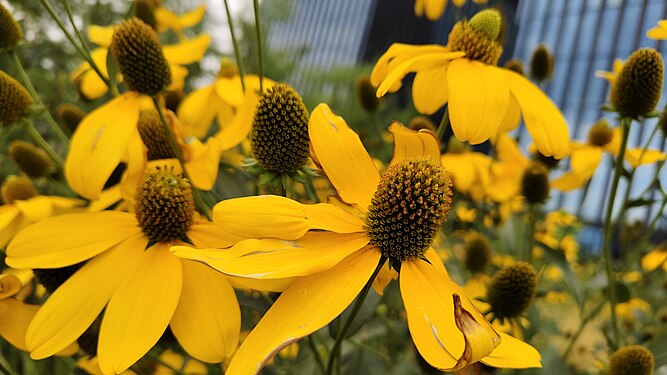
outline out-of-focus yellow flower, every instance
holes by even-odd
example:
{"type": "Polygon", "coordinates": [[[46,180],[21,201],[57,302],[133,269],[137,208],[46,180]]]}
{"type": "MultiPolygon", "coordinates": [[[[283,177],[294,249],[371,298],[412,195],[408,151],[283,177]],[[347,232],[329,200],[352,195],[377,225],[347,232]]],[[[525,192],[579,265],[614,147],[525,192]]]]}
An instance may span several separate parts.
{"type": "MultiPolygon", "coordinates": [[[[416,16],[420,17],[425,15],[429,20],[434,21],[440,18],[444,12],[447,6],[448,0],[415,0],[414,11],[416,16]]],[[[452,0],[452,4],[457,7],[461,7],[465,4],[466,0],[452,0]]],[[[488,0],[472,0],[475,4],[483,5],[488,3],[488,0]]]]}
{"type": "Polygon", "coordinates": [[[667,243],[663,243],[663,244],[650,251],[649,253],[642,257],[641,261],[641,265],[644,270],[648,272],[652,272],[660,267],[662,267],[665,272],[667,272],[667,243]]]}
{"type": "Polygon", "coordinates": [[[200,23],[204,16],[206,11],[206,5],[202,5],[194,9],[179,16],[163,6],[158,7],[154,11],[158,26],[158,31],[163,32],[171,29],[182,39],[184,38],[183,31],[185,29],[196,25],[200,23]]]}
{"type": "Polygon", "coordinates": [[[425,114],[432,114],[447,103],[453,133],[459,140],[477,144],[484,142],[499,132],[509,131],[517,126],[522,115],[537,148],[543,155],[561,158],[567,154],[569,143],[569,132],[563,115],[550,99],[537,87],[524,77],[512,71],[496,66],[502,47],[496,41],[500,31],[500,14],[494,10],[484,10],[473,17],[470,22],[462,21],[455,25],[450,35],[447,47],[432,45],[417,46],[395,43],[380,57],[371,74],[371,82],[378,87],[377,96],[398,90],[405,75],[412,72],[416,73],[412,89],[413,102],[418,111],[425,114]]]}
{"type": "MultiPolygon", "coordinates": [[[[191,39],[187,39],[175,44],[163,46],[163,52],[169,64],[172,80],[168,90],[178,90],[183,88],[188,71],[184,66],[201,60],[209,46],[212,38],[207,34],[201,34],[191,39]]],[[[92,68],[88,62],[84,62],[70,75],[73,81],[77,82],[81,93],[88,99],[96,99],[102,97],[108,90],[107,85],[92,68]]],[[[107,55],[113,34],[114,26],[99,26],[93,25],[88,28],[88,37],[91,42],[100,46],[91,51],[92,59],[103,75],[108,79],[107,60],[107,55]]],[[[122,81],[122,75],[118,74],[118,82],[122,81]]]]}
{"type": "Polygon", "coordinates": [[[662,40],[667,39],[667,20],[659,20],[656,27],[649,29],[646,34],[648,38],[659,40],[662,40]]]}
{"type": "Polygon", "coordinates": [[[455,209],[455,213],[458,219],[459,220],[463,222],[470,223],[474,221],[477,215],[477,210],[474,208],[468,208],[466,205],[462,204],[458,204],[455,209]]]}
{"type": "MultiPolygon", "coordinates": [[[[283,197],[273,196],[252,197],[223,201],[214,207],[214,216],[223,231],[250,238],[227,250],[172,248],[176,255],[202,261],[224,273],[242,277],[270,279],[302,275],[286,289],[250,334],[233,358],[227,374],[257,373],[277,351],[329,323],[347,307],[377,271],[376,287],[381,291],[391,279],[390,268],[381,261],[382,249],[372,241],[363,218],[371,217],[377,200],[376,190],[385,188],[393,175],[386,173],[383,179],[358,137],[340,117],[334,115],[326,104],[319,104],[310,115],[309,130],[313,158],[330,180],[347,209],[331,204],[305,205],[283,197]]],[[[400,288],[412,337],[420,353],[432,365],[441,369],[457,369],[478,361],[502,367],[539,367],[539,354],[531,346],[504,334],[497,334],[474,307],[463,290],[450,279],[442,263],[430,246],[433,240],[430,236],[425,249],[416,249],[412,244],[406,251],[419,253],[429,260],[400,253],[392,262],[400,262],[400,288]]],[[[438,143],[433,133],[426,131],[414,132],[395,122],[390,128],[394,138],[394,155],[388,171],[401,174],[406,167],[435,169],[440,160],[438,143]]],[[[426,190],[434,192],[428,202],[435,202],[448,196],[446,177],[437,178],[437,196],[433,186],[426,190]]],[[[432,213],[441,212],[444,206],[432,207],[432,213]]]]}
{"type": "Polygon", "coordinates": [[[623,303],[618,303],[615,307],[616,314],[626,326],[633,326],[638,317],[642,314],[648,314],[651,310],[650,304],[642,299],[637,297],[634,297],[623,303]]]}
{"type": "Polygon", "coordinates": [[[441,156],[441,163],[449,172],[452,178],[454,186],[459,193],[468,194],[475,200],[481,200],[484,194],[485,188],[491,182],[489,173],[492,160],[488,155],[479,152],[471,151],[454,138],[450,138],[450,145],[446,153],[441,156]],[[458,143],[458,146],[453,147],[453,143],[458,143]]]}
{"type": "MultiPolygon", "coordinates": [[[[16,348],[27,351],[25,340],[26,334],[29,324],[39,309],[39,306],[24,303],[20,295],[27,289],[31,288],[31,282],[33,275],[32,270],[25,270],[5,268],[0,275],[0,336],[16,348]]],[[[78,344],[72,342],[56,354],[68,356],[72,355],[78,351],[78,344]]]]}

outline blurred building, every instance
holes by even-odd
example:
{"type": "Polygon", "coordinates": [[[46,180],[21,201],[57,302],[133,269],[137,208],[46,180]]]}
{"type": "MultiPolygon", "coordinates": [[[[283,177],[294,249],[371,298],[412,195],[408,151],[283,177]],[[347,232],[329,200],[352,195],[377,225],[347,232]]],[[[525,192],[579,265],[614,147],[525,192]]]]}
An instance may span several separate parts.
{"type": "MultiPolygon", "coordinates": [[[[588,128],[599,118],[607,115],[599,108],[606,100],[609,86],[606,80],[594,76],[596,70],[611,70],[615,58],[627,59],[631,52],[641,47],[653,47],[665,54],[665,42],[647,39],[645,32],[661,19],[667,19],[667,0],[562,0],[558,1],[516,0],[491,0],[486,6],[501,7],[506,19],[504,52],[501,63],[512,56],[528,62],[534,48],[543,42],[555,55],[555,69],[552,80],[543,88],[563,112],[568,122],[573,139],[585,139],[588,128]]],[[[301,47],[305,52],[291,81],[299,90],[319,89],[326,90],[326,74],[303,74],[307,72],[329,73],[333,70],[365,63],[370,65],[394,42],[417,44],[446,43],[447,35],[455,20],[473,15],[481,7],[469,0],[461,9],[449,4],[443,17],[435,22],[414,16],[413,0],[340,0],[334,1],[296,0],[292,2],[291,16],[286,20],[273,25],[267,42],[274,48],[287,49],[301,47]]],[[[571,212],[579,212],[583,218],[593,223],[602,222],[611,177],[610,158],[606,158],[591,182],[587,198],[582,202],[583,195],[581,191],[564,194],[553,193],[548,209],[563,207],[571,212]]],[[[639,167],[632,187],[622,183],[618,192],[622,196],[629,187],[635,196],[643,191],[655,173],[655,166],[639,167]]],[[[638,147],[647,141],[656,122],[650,120],[641,126],[633,126],[630,138],[630,147],[638,147]]],[[[631,210],[629,218],[643,220],[655,216],[658,207],[654,205],[631,210]]],[[[665,149],[665,137],[655,136],[650,147],[665,149]]],[[[398,92],[403,104],[412,105],[409,92],[398,92]]],[[[521,136],[522,146],[527,147],[531,137],[521,136]]],[[[617,120],[609,118],[611,125],[617,120]]]]}

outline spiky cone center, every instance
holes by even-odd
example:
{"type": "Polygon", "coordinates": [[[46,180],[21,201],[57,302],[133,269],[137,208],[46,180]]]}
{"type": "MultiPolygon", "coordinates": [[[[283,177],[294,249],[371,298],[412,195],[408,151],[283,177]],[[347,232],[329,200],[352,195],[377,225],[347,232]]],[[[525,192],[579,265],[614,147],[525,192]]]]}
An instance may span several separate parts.
{"type": "Polygon", "coordinates": [[[194,221],[194,203],[190,184],[188,180],[179,174],[174,172],[173,168],[165,167],[159,167],[147,174],[143,182],[137,189],[135,200],[135,215],[142,230],[152,243],[163,242],[168,242],[176,240],[187,240],[187,233],[194,221]]]}
{"type": "Polygon", "coordinates": [[[430,118],[421,115],[417,115],[412,118],[409,122],[407,126],[409,129],[417,131],[424,129],[424,130],[428,130],[436,134],[437,129],[436,126],[430,118]]]}
{"type": "Polygon", "coordinates": [[[141,110],[137,126],[140,137],[147,149],[147,160],[150,161],[174,158],[176,157],[170,146],[169,141],[159,114],[154,110],[141,110]]]}
{"type": "Polygon", "coordinates": [[[20,26],[9,11],[0,3],[0,49],[9,48],[13,48],[23,39],[24,35],[20,26]]]}
{"type": "Polygon", "coordinates": [[[161,92],[168,87],[171,82],[171,75],[169,65],[165,58],[156,32],[144,22],[135,17],[125,21],[114,29],[110,51],[117,62],[124,81],[131,90],[147,95],[153,96],[161,92]]]}
{"type": "Polygon", "coordinates": [[[549,51],[544,45],[539,45],[533,52],[530,62],[530,73],[533,78],[538,81],[543,81],[549,79],[553,73],[554,63],[553,55],[549,51]]]}
{"type": "Polygon", "coordinates": [[[11,142],[8,148],[8,154],[10,158],[21,170],[24,173],[31,178],[36,178],[46,175],[53,164],[51,160],[45,152],[32,144],[24,141],[16,140],[11,142]]]}
{"type": "Polygon", "coordinates": [[[151,1],[145,0],[134,0],[134,16],[141,20],[149,26],[154,30],[157,31],[157,20],[155,16],[154,11],[155,6],[151,1]]]}
{"type": "Polygon", "coordinates": [[[609,366],[609,375],[649,375],[653,374],[654,364],[654,357],[651,351],[644,347],[639,345],[631,345],[622,348],[613,353],[610,359],[609,366]]]}
{"type": "Polygon", "coordinates": [[[73,133],[86,115],[85,111],[75,105],[67,103],[64,103],[59,106],[57,110],[58,115],[62,120],[66,127],[73,133]]]}
{"type": "Polygon", "coordinates": [[[237,65],[227,57],[221,59],[220,66],[217,76],[219,78],[231,78],[239,75],[239,69],[237,65]]]}
{"type": "Polygon", "coordinates": [[[515,72],[523,76],[525,76],[525,70],[522,62],[518,59],[510,59],[504,64],[504,68],[515,72]]]}
{"type": "Polygon", "coordinates": [[[266,91],[262,96],[256,108],[250,135],[252,153],[258,164],[266,171],[277,173],[289,173],[296,172],[307,162],[309,155],[309,144],[308,126],[309,114],[299,94],[287,85],[283,84],[277,84],[266,91]]]}
{"type": "Polygon", "coordinates": [[[421,156],[404,160],[389,167],[383,175],[374,194],[366,216],[364,228],[370,239],[370,243],[378,247],[383,256],[389,259],[392,265],[411,259],[422,257],[430,246],[446,218],[452,203],[452,186],[450,178],[442,166],[435,164],[430,157],[421,156]]]}
{"type": "Polygon", "coordinates": [[[27,90],[16,80],[3,71],[0,71],[0,123],[9,124],[16,122],[27,115],[30,111],[33,104],[33,99],[27,90]]]}
{"type": "Polygon", "coordinates": [[[639,116],[646,116],[655,109],[661,96],[662,90],[664,67],[663,61],[659,52],[651,48],[644,48],[633,52],[616,78],[611,91],[611,102],[620,114],[625,117],[637,118],[639,116]]]}
{"type": "Polygon", "coordinates": [[[525,262],[517,262],[498,271],[493,277],[487,289],[487,300],[491,307],[494,317],[502,320],[506,318],[517,318],[528,308],[534,297],[537,283],[537,276],[533,266],[525,262]]]}
{"type": "Polygon", "coordinates": [[[83,263],[79,263],[61,268],[49,269],[33,269],[33,272],[37,278],[38,282],[50,293],[52,293],[61,285],[66,281],[79,269],[83,266],[83,263]]]}
{"type": "Polygon", "coordinates": [[[484,271],[490,262],[491,256],[491,246],[489,240],[481,234],[475,234],[467,238],[465,244],[465,265],[468,270],[473,273],[478,273],[484,271]]]}
{"type": "Polygon", "coordinates": [[[587,138],[588,136],[588,143],[595,146],[602,147],[608,144],[612,141],[613,137],[613,131],[609,126],[606,120],[602,119],[592,126],[588,131],[587,138]]]}
{"type": "MultiPolygon", "coordinates": [[[[478,25],[476,26],[472,23],[476,16],[469,21],[463,20],[456,23],[449,34],[447,47],[453,51],[460,51],[465,52],[467,59],[478,61],[491,65],[496,65],[502,52],[502,47],[496,40],[496,38],[490,38],[493,34],[488,25],[478,25]]],[[[498,34],[501,28],[498,26],[498,34]]]]}
{"type": "Polygon", "coordinates": [[[9,176],[0,189],[0,194],[4,203],[7,204],[11,204],[18,200],[26,200],[39,195],[39,193],[32,183],[30,179],[26,177],[9,176]]]}
{"type": "Polygon", "coordinates": [[[502,14],[496,9],[485,9],[477,13],[470,19],[469,24],[474,30],[483,35],[490,40],[497,40],[500,34],[502,23],[502,14]]]}
{"type": "Polygon", "coordinates": [[[521,183],[521,194],[529,204],[540,204],[545,202],[548,198],[550,189],[548,175],[548,170],[542,163],[536,162],[532,162],[525,170],[522,176],[521,183]]]}
{"type": "Polygon", "coordinates": [[[376,94],[376,88],[372,85],[369,77],[365,76],[357,77],[356,84],[356,94],[360,104],[361,104],[362,108],[368,112],[375,112],[379,106],[380,100],[376,94]]]}

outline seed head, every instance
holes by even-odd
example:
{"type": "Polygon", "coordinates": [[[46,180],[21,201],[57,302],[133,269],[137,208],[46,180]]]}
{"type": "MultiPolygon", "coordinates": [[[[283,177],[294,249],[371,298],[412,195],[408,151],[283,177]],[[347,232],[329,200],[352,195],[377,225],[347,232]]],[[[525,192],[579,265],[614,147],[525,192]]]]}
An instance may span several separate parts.
{"type": "Polygon", "coordinates": [[[9,124],[16,122],[27,115],[31,109],[33,103],[33,99],[27,90],[16,80],[3,71],[0,71],[0,123],[9,124]]]}
{"type": "Polygon", "coordinates": [[[151,1],[147,0],[134,0],[134,15],[149,26],[154,30],[157,31],[157,21],[154,12],[155,5],[151,1]]]}
{"type": "Polygon", "coordinates": [[[653,374],[654,364],[654,357],[651,351],[644,347],[639,345],[630,345],[618,350],[611,356],[609,366],[609,375],[649,375],[653,374]]]}
{"type": "Polygon", "coordinates": [[[75,105],[67,103],[64,103],[59,106],[57,111],[59,116],[62,120],[67,128],[72,132],[75,130],[86,115],[86,113],[80,108],[75,105]]]}
{"type": "Polygon", "coordinates": [[[18,200],[26,200],[39,195],[39,194],[29,178],[25,177],[10,176],[5,181],[0,190],[0,194],[5,204],[12,204],[18,200]]]}
{"type": "Polygon", "coordinates": [[[525,262],[517,262],[498,271],[492,279],[487,291],[487,298],[494,316],[502,320],[506,318],[517,318],[528,308],[535,294],[537,280],[537,276],[533,266],[525,262]]]}
{"type": "Polygon", "coordinates": [[[171,148],[160,117],[156,110],[141,110],[137,126],[140,137],[147,149],[147,160],[150,161],[163,159],[176,158],[171,148]]]}
{"type": "Polygon", "coordinates": [[[475,273],[483,272],[489,263],[491,256],[491,246],[486,236],[479,233],[475,233],[467,238],[465,244],[465,263],[466,267],[470,272],[475,273]]]}
{"type": "Polygon", "coordinates": [[[376,88],[372,85],[368,76],[359,76],[356,81],[356,91],[357,97],[362,107],[368,112],[375,112],[379,106],[380,100],[376,95],[376,88]]]}
{"type": "Polygon", "coordinates": [[[619,113],[625,117],[637,118],[639,116],[646,116],[655,109],[661,96],[662,90],[664,66],[662,58],[659,52],[651,48],[644,48],[633,52],[616,78],[611,90],[611,102],[619,113]]]}
{"type": "Polygon", "coordinates": [[[510,59],[504,64],[504,68],[515,72],[523,76],[525,76],[525,70],[522,62],[518,59],[510,59]]]}
{"type": "Polygon", "coordinates": [[[588,143],[595,146],[602,147],[606,145],[612,141],[613,136],[613,132],[609,126],[608,122],[604,119],[601,119],[591,127],[588,132],[588,143]]]}
{"type": "Polygon", "coordinates": [[[548,169],[542,164],[537,162],[533,162],[525,169],[521,182],[521,193],[528,203],[533,204],[540,204],[545,202],[549,195],[549,189],[550,191],[548,176],[548,169]]]}
{"type": "Polygon", "coordinates": [[[8,10],[0,3],[0,49],[13,48],[23,39],[24,35],[21,27],[8,10]]]}
{"type": "Polygon", "coordinates": [[[53,164],[51,160],[46,153],[42,149],[38,148],[32,144],[21,140],[15,140],[10,143],[8,149],[9,156],[12,160],[21,170],[26,175],[31,178],[37,178],[46,175],[53,164]]]}
{"type": "Polygon", "coordinates": [[[540,44],[533,52],[530,62],[530,71],[531,75],[535,80],[539,81],[543,81],[548,80],[551,76],[553,72],[554,66],[554,60],[553,56],[546,47],[544,44],[540,44]]]}

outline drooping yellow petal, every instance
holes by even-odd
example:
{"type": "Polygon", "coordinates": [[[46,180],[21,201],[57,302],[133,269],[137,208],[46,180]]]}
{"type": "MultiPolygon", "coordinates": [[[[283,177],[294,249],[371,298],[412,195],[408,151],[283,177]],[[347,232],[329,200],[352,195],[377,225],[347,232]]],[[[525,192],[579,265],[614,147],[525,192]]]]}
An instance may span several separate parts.
{"type": "Polygon", "coordinates": [[[196,25],[201,22],[205,14],[206,9],[206,5],[201,5],[196,8],[179,16],[179,24],[181,28],[188,28],[196,25]]]}
{"type": "Polygon", "coordinates": [[[6,264],[14,268],[58,268],[78,263],[88,259],[116,245],[131,236],[140,232],[133,214],[114,211],[105,211],[97,213],[70,214],[51,218],[36,223],[20,232],[10,244],[7,250],[6,264]],[[71,234],[74,229],[77,235],[71,234]]]}
{"type": "Polygon", "coordinates": [[[135,271],[147,242],[146,238],[142,235],[135,235],[126,241],[90,261],[74,274],[53,293],[39,311],[29,326],[26,336],[26,343],[33,359],[45,358],[58,352],[77,339],[90,325],[95,320],[109,300],[112,294],[122,280],[135,271]]]}
{"type": "MultiPolygon", "coordinates": [[[[240,76],[235,76],[228,78],[222,77],[217,79],[215,83],[215,88],[218,95],[222,100],[235,107],[242,105],[244,100],[244,93],[243,88],[241,82],[240,76]]],[[[246,75],[243,79],[247,79],[246,75]]]]}
{"type": "Polygon", "coordinates": [[[427,18],[432,21],[436,21],[441,17],[445,10],[447,4],[447,0],[428,0],[425,5],[426,5],[425,13],[427,18]]]}
{"type": "Polygon", "coordinates": [[[573,190],[578,189],[584,186],[590,177],[582,177],[572,172],[568,172],[563,174],[551,182],[550,186],[563,192],[567,192],[573,190]]]}
{"type": "Polygon", "coordinates": [[[185,164],[187,170],[190,176],[193,186],[201,190],[211,190],[217,178],[222,150],[219,142],[216,138],[210,137],[204,146],[197,138],[187,144],[190,151],[190,158],[185,164]]]}
{"type": "Polygon", "coordinates": [[[26,351],[25,338],[28,327],[31,321],[39,309],[39,306],[27,304],[14,298],[0,299],[0,336],[16,348],[26,351]]]}
{"type": "Polygon", "coordinates": [[[291,241],[275,239],[249,239],[240,242],[228,249],[200,249],[184,246],[175,246],[170,249],[176,256],[204,263],[227,275],[259,279],[280,279],[308,275],[331,268],[346,257],[367,245],[369,240],[365,233],[341,234],[330,232],[309,232],[300,239],[295,241],[291,241]]]}
{"type": "Polygon", "coordinates": [[[507,77],[511,92],[519,104],[527,128],[532,137],[537,149],[545,156],[553,156],[559,159],[565,156],[569,149],[569,131],[565,119],[560,111],[557,107],[542,91],[523,76],[510,70],[498,68],[493,68],[503,71],[507,77]]]}
{"type": "Polygon", "coordinates": [[[341,117],[335,115],[327,104],[321,103],[312,111],[309,123],[309,133],[311,141],[311,155],[316,163],[320,166],[338,193],[342,200],[349,204],[356,205],[358,209],[365,212],[378,185],[380,178],[379,174],[372,160],[357,135],[341,117]]]}
{"type": "Polygon", "coordinates": [[[395,121],[390,125],[389,130],[393,134],[394,144],[394,153],[390,165],[397,163],[410,157],[419,156],[430,156],[435,165],[440,163],[440,153],[438,141],[435,134],[427,130],[414,131],[404,126],[397,121],[395,121]]]}
{"type": "Polygon", "coordinates": [[[449,371],[459,369],[489,355],[500,340],[498,335],[465,295],[464,291],[443,273],[437,270],[427,262],[419,259],[402,263],[399,277],[401,293],[407,314],[409,329],[416,347],[427,362],[438,369],[449,371]]]}
{"type": "Polygon", "coordinates": [[[509,98],[510,94],[507,80],[501,70],[483,63],[466,59],[458,59],[449,64],[448,73],[449,99],[449,113],[452,129],[455,135],[459,140],[477,144],[484,142],[496,134],[510,104],[509,98]]]}
{"type": "MultiPolygon", "coordinates": [[[[106,84],[95,71],[91,68],[89,64],[85,63],[86,68],[80,76],[79,88],[81,93],[88,99],[93,100],[101,97],[108,92],[108,88],[106,84]]],[[[91,57],[102,74],[106,78],[108,78],[108,73],[106,63],[108,48],[97,48],[91,52],[91,57]]]]}
{"type": "Polygon", "coordinates": [[[169,62],[169,64],[171,75],[171,83],[166,90],[171,91],[177,91],[183,89],[185,84],[185,78],[188,74],[188,69],[180,65],[169,62]]]}
{"type": "Polygon", "coordinates": [[[224,248],[229,247],[242,240],[246,239],[233,233],[227,233],[220,230],[219,227],[207,221],[203,222],[195,223],[188,232],[188,237],[196,247],[203,248],[224,248]]]}
{"type": "Polygon", "coordinates": [[[513,130],[518,127],[521,119],[521,112],[520,107],[513,94],[510,93],[510,100],[509,105],[501,123],[498,129],[498,133],[504,133],[513,130]]]}
{"type": "Polygon", "coordinates": [[[218,107],[223,104],[216,93],[213,84],[200,89],[194,90],[184,98],[178,108],[178,116],[183,126],[180,130],[182,131],[184,137],[190,136],[194,136],[198,138],[204,138],[208,134],[210,126],[218,112],[218,107]]]}
{"type": "Polygon", "coordinates": [[[499,330],[501,341],[499,346],[497,346],[491,354],[479,360],[485,364],[493,367],[504,368],[541,368],[541,355],[534,347],[499,330]]]}
{"type": "Polygon", "coordinates": [[[143,248],[135,249],[142,252],[136,271],[126,277],[116,288],[106,309],[100,330],[98,353],[100,368],[106,373],[119,373],[127,369],[144,355],[158,340],[164,332],[172,318],[181,294],[183,278],[181,260],[170,253],[166,245],[161,243],[152,246],[145,252],[143,248]]]}
{"type": "Polygon", "coordinates": [[[112,39],[115,26],[106,26],[90,25],[87,30],[88,36],[88,40],[92,43],[96,44],[102,47],[106,47],[108,48],[111,44],[112,39]]]}
{"type": "Polygon", "coordinates": [[[138,132],[130,137],[128,143],[126,152],[122,160],[126,163],[127,167],[121,178],[120,187],[121,196],[125,199],[133,202],[137,188],[143,181],[146,164],[146,158],[145,147],[138,132]]]}
{"type": "Polygon", "coordinates": [[[582,179],[588,179],[593,175],[602,158],[603,152],[601,148],[594,146],[586,146],[572,152],[571,157],[571,166],[572,172],[582,179]]]}
{"type": "Polygon", "coordinates": [[[118,97],[88,114],[78,126],[71,139],[70,149],[65,166],[65,175],[70,186],[77,192],[87,198],[94,200],[98,199],[105,183],[125,153],[130,138],[137,132],[136,128],[139,112],[138,102],[135,93],[129,93],[118,97]]]}
{"type": "MultiPolygon", "coordinates": [[[[254,117],[255,110],[260,98],[259,94],[254,90],[247,90],[243,99],[243,103],[238,109],[235,116],[230,120],[224,118],[225,112],[221,111],[218,116],[218,125],[220,129],[214,137],[220,142],[222,150],[227,150],[240,144],[247,136],[251,129],[254,117]]],[[[221,101],[223,106],[228,105],[221,101]]]]}
{"type": "Polygon", "coordinates": [[[438,111],[448,101],[447,72],[448,62],[441,66],[433,69],[420,71],[416,73],[412,88],[412,96],[415,107],[420,113],[430,115],[438,111]]]}
{"type": "Polygon", "coordinates": [[[653,271],[662,265],[664,267],[667,263],[667,250],[656,249],[651,251],[647,254],[641,259],[641,264],[642,268],[648,272],[652,272],[653,271]]]}
{"type": "Polygon", "coordinates": [[[232,199],[220,202],[213,208],[213,220],[223,232],[247,238],[264,238],[297,239],[301,237],[309,230],[317,229],[331,231],[339,233],[363,232],[363,221],[357,217],[337,206],[326,203],[306,205],[282,196],[265,195],[232,199]]]}
{"type": "Polygon", "coordinates": [[[18,200],[14,202],[16,206],[27,219],[32,222],[40,221],[51,216],[53,211],[53,205],[50,199],[45,196],[36,196],[27,200],[18,200]]]}
{"type": "Polygon", "coordinates": [[[379,98],[397,87],[397,82],[401,81],[407,74],[413,72],[424,71],[441,68],[446,63],[451,60],[457,59],[464,56],[464,52],[451,52],[441,47],[442,50],[432,53],[428,52],[417,54],[405,60],[399,59],[389,62],[388,71],[386,76],[379,86],[376,94],[379,98]]]}
{"type": "Polygon", "coordinates": [[[184,40],[178,43],[164,46],[163,51],[166,60],[173,64],[186,65],[200,61],[204,56],[211,41],[211,35],[205,34],[200,34],[191,39],[184,40]]]}
{"type": "Polygon", "coordinates": [[[380,258],[380,252],[372,250],[356,252],[331,269],[326,271],[298,279],[285,290],[245,340],[233,358],[227,370],[228,375],[242,375],[258,373],[265,364],[283,348],[329,323],[345,309],[354,299],[372,274],[380,258]]]}
{"type": "Polygon", "coordinates": [[[190,355],[205,362],[218,363],[230,356],[237,348],[241,326],[241,315],[239,305],[234,290],[224,276],[203,265],[188,261],[182,261],[183,273],[183,285],[179,301],[170,324],[172,330],[181,345],[190,355]]]}
{"type": "Polygon", "coordinates": [[[646,36],[649,38],[659,40],[667,39],[667,23],[663,20],[659,20],[658,23],[657,27],[652,28],[647,31],[646,36]]]}
{"type": "Polygon", "coordinates": [[[644,150],[641,148],[634,148],[630,149],[627,149],[625,155],[625,159],[634,169],[642,165],[650,164],[665,160],[667,155],[659,150],[648,149],[644,150]]]}

